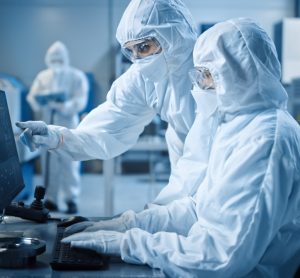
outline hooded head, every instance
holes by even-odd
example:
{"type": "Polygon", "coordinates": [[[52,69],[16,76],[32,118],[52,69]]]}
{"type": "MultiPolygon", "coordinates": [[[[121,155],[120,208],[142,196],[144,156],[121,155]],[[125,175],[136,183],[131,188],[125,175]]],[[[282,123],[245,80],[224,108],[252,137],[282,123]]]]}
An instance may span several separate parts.
{"type": "Polygon", "coordinates": [[[183,3],[179,0],[132,0],[125,11],[117,29],[116,37],[122,47],[123,45],[128,42],[148,37],[155,37],[158,41],[163,49],[163,53],[170,69],[178,67],[188,58],[192,51],[196,38],[196,33],[190,13],[183,3]]]}
{"type": "Polygon", "coordinates": [[[61,68],[65,67],[69,65],[69,55],[68,51],[66,47],[62,42],[58,41],[57,41],[51,45],[46,54],[45,61],[46,65],[50,68],[61,68]]]}
{"type": "Polygon", "coordinates": [[[267,108],[286,108],[287,99],[287,95],[280,82],[281,74],[280,66],[274,44],[265,31],[250,19],[242,18],[226,21],[215,25],[200,36],[194,48],[194,66],[203,66],[209,69],[213,77],[215,83],[218,100],[218,107],[220,111],[233,114],[244,113],[267,108]]]}

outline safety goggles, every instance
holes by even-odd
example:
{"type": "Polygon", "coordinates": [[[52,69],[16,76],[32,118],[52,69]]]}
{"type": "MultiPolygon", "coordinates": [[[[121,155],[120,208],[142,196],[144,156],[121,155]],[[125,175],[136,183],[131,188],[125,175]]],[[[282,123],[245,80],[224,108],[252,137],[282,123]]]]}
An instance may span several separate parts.
{"type": "Polygon", "coordinates": [[[62,66],[64,63],[65,62],[61,59],[51,59],[49,62],[50,65],[55,65],[60,66],[58,65],[62,66]]]}
{"type": "Polygon", "coordinates": [[[159,53],[163,50],[162,49],[158,41],[153,37],[149,37],[141,39],[132,41],[125,43],[122,49],[123,54],[130,60],[133,62],[138,59],[142,59],[159,53]]]}
{"type": "Polygon", "coordinates": [[[196,86],[201,89],[214,89],[215,87],[214,81],[210,72],[208,68],[204,67],[195,67],[189,71],[189,75],[193,85],[196,86]]]}

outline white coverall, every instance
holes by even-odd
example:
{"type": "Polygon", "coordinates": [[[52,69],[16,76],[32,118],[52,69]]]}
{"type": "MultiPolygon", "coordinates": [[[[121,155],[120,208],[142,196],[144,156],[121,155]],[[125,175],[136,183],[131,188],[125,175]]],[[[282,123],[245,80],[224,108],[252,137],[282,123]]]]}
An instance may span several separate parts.
{"type": "MultiPolygon", "coordinates": [[[[122,235],[120,251],[122,259],[127,262],[148,264],[152,267],[159,268],[170,277],[273,277],[292,277],[300,263],[300,127],[286,110],[287,95],[280,82],[280,68],[274,44],[264,31],[249,19],[234,19],[216,25],[206,32],[198,39],[194,51],[194,65],[207,67],[211,72],[215,83],[218,102],[218,113],[214,114],[218,121],[218,126],[211,145],[208,167],[197,192],[194,196],[175,201],[166,206],[152,208],[129,217],[125,226],[130,229],[122,235]]],[[[206,127],[193,125],[191,132],[193,133],[206,127]]],[[[82,241],[81,246],[86,246],[82,241]]]]}
{"type": "MultiPolygon", "coordinates": [[[[107,96],[106,102],[100,105],[88,114],[76,129],[69,129],[62,127],[50,127],[64,137],[64,142],[55,152],[68,156],[75,160],[85,160],[94,158],[103,159],[109,159],[126,151],[136,144],[138,138],[145,126],[151,122],[155,115],[159,114],[164,121],[169,122],[166,137],[172,168],[172,172],[180,170],[175,165],[178,158],[182,156],[184,140],[195,118],[195,103],[190,93],[191,83],[187,72],[193,67],[192,58],[192,51],[196,39],[196,35],[190,13],[180,0],[176,0],[132,0],[124,13],[117,30],[117,38],[121,46],[130,41],[146,37],[155,37],[162,47],[162,53],[157,55],[158,57],[147,63],[142,61],[134,63],[125,73],[114,82],[107,96]]],[[[168,198],[157,197],[156,202],[162,204],[169,202],[168,198]]],[[[172,186],[168,186],[166,195],[172,192],[172,186]]]]}
{"type": "MultiPolygon", "coordinates": [[[[41,71],[35,79],[28,95],[27,100],[35,112],[41,112],[42,120],[49,124],[59,125],[68,128],[75,128],[79,122],[79,118],[78,113],[84,109],[87,103],[88,95],[88,82],[86,77],[83,72],[69,65],[69,56],[68,51],[63,43],[57,41],[49,48],[46,54],[45,61],[48,69],[41,71]],[[66,94],[66,101],[59,103],[55,103],[55,110],[52,123],[50,123],[51,111],[53,108],[50,104],[40,105],[36,100],[35,96],[57,92],[66,94]],[[56,65],[53,61],[57,60],[62,61],[62,65],[56,65]]],[[[46,195],[47,199],[57,204],[57,195],[60,188],[63,191],[66,202],[71,201],[76,202],[80,191],[79,161],[71,161],[66,157],[55,155],[51,155],[46,170],[46,152],[42,153],[42,169],[44,177],[48,170],[48,177],[46,195]]]]}

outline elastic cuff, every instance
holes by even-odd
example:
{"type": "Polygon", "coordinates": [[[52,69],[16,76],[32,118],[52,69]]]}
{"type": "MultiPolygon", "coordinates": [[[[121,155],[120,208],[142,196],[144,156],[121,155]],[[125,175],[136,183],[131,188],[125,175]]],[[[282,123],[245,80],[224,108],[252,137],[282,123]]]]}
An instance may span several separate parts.
{"type": "Polygon", "coordinates": [[[136,213],[132,210],[127,210],[129,211],[125,211],[121,216],[123,226],[124,224],[125,230],[125,231],[136,227],[136,213]]]}
{"type": "Polygon", "coordinates": [[[51,148],[47,150],[49,151],[52,151],[57,149],[61,147],[59,146],[62,146],[64,142],[64,137],[62,133],[61,136],[57,135],[59,136],[59,140],[58,144],[55,148],[51,148]]]}

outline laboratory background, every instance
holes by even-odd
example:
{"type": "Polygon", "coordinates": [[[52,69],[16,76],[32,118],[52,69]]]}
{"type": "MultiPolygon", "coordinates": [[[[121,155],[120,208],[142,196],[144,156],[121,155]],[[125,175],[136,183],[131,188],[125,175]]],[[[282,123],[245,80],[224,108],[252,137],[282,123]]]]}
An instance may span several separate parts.
{"type": "MultiPolygon", "coordinates": [[[[50,46],[57,41],[63,42],[69,51],[70,64],[85,73],[89,86],[86,107],[79,113],[82,120],[87,113],[104,101],[113,81],[130,67],[130,62],[122,53],[115,37],[117,27],[120,19],[129,2],[126,0],[0,0],[0,89],[6,91],[13,129],[15,134],[18,152],[26,188],[15,198],[29,203],[32,198],[35,186],[44,184],[44,180],[41,173],[41,154],[38,150],[31,152],[17,140],[21,130],[15,126],[15,122],[32,120],[38,117],[31,109],[26,99],[33,82],[38,73],[45,68],[45,54],[50,46]]],[[[167,183],[170,172],[170,165],[164,136],[167,125],[157,116],[145,129],[136,145],[124,154],[108,161],[95,160],[80,162],[80,175],[81,191],[79,197],[77,214],[89,216],[109,216],[118,214],[128,209],[139,211],[154,198],[167,183]]],[[[235,17],[250,17],[257,21],[267,32],[275,42],[282,68],[282,81],[289,95],[289,111],[300,123],[300,0],[294,0],[226,0],[184,0],[194,19],[199,35],[218,22],[235,17]]],[[[58,214],[64,214],[67,208],[65,203],[60,198],[58,214]]],[[[60,175],[65,174],[62,168],[60,175]]]]}

